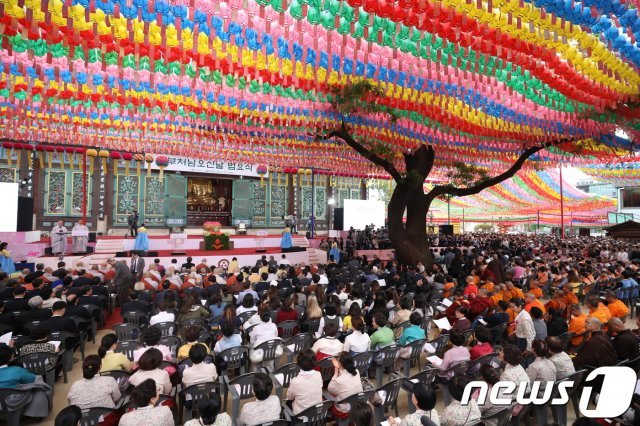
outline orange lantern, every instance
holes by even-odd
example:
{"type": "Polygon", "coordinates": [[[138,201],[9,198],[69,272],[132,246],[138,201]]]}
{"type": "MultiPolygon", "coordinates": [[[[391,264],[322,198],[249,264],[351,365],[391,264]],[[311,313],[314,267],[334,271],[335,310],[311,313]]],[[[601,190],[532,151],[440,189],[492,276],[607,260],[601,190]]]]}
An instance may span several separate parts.
{"type": "Polygon", "coordinates": [[[90,174],[93,175],[94,169],[94,158],[98,156],[98,154],[97,150],[91,148],[86,150],[86,156],[88,157],[89,161],[90,170],[90,174]]]}
{"type": "Polygon", "coordinates": [[[150,154],[146,154],[144,158],[144,159],[147,164],[147,176],[151,176],[151,167],[154,161],[154,159],[152,155],[150,154]]]}
{"type": "Polygon", "coordinates": [[[135,154],[133,157],[133,158],[136,162],[137,174],[137,176],[140,176],[141,172],[141,166],[145,159],[145,156],[142,154],[135,154]]]}

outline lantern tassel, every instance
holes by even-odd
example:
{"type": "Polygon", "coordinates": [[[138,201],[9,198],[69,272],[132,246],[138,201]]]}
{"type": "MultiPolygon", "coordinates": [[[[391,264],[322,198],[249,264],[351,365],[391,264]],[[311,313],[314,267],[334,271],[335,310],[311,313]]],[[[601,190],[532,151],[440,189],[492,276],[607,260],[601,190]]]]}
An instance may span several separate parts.
{"type": "Polygon", "coordinates": [[[148,162],[147,165],[147,176],[150,177],[151,175],[151,167],[152,163],[150,162],[148,162]]]}
{"type": "Polygon", "coordinates": [[[141,163],[140,161],[136,161],[137,176],[140,177],[141,173],[141,163]]]}
{"type": "Polygon", "coordinates": [[[16,152],[17,160],[16,164],[19,169],[21,162],[21,151],[19,150],[17,151],[16,152]]]}
{"type": "MultiPolygon", "coordinates": [[[[164,178],[164,166],[159,166],[159,178],[160,182],[163,182],[164,178]]],[[[149,169],[150,171],[150,168],[149,169]]]]}
{"type": "Polygon", "coordinates": [[[28,170],[33,168],[32,159],[32,153],[33,152],[29,151],[27,157],[28,170]]]}
{"type": "Polygon", "coordinates": [[[69,166],[72,171],[74,168],[74,162],[73,153],[67,153],[69,162],[69,166]]]}
{"type": "Polygon", "coordinates": [[[102,157],[102,170],[104,171],[105,177],[108,174],[107,159],[104,157],[102,157]]]}
{"type": "Polygon", "coordinates": [[[7,149],[7,160],[8,166],[12,166],[12,150],[14,149],[7,149]]]}
{"type": "Polygon", "coordinates": [[[93,157],[89,157],[88,160],[89,160],[89,164],[90,174],[93,175],[94,171],[94,161],[93,157]]]}
{"type": "Polygon", "coordinates": [[[39,152],[38,155],[39,165],[42,170],[44,167],[44,154],[43,152],[39,152]]]}
{"type": "Polygon", "coordinates": [[[113,174],[114,176],[117,175],[118,169],[118,160],[114,159],[113,162],[113,174]]]}
{"type": "Polygon", "coordinates": [[[48,168],[51,169],[52,167],[52,161],[53,153],[49,152],[48,154],[47,152],[47,156],[48,168]]]}
{"type": "Polygon", "coordinates": [[[125,170],[126,176],[129,176],[130,168],[130,163],[131,162],[127,161],[125,163],[125,170]]]}

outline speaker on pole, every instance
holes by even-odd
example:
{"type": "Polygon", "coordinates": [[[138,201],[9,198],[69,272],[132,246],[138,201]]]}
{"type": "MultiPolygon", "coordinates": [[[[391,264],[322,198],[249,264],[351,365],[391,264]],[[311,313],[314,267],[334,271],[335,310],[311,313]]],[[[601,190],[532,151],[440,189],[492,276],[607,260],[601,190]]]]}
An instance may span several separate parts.
{"type": "Polygon", "coordinates": [[[333,220],[334,224],[333,229],[336,230],[344,230],[344,208],[334,208],[333,213],[333,220]]]}

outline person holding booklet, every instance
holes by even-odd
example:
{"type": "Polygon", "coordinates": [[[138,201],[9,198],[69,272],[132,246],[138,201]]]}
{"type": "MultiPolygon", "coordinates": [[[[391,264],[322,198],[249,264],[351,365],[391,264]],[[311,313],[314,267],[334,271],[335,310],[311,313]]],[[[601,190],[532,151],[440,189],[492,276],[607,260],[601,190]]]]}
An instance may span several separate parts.
{"type": "Polygon", "coordinates": [[[438,377],[444,379],[448,379],[453,376],[453,372],[442,373],[451,367],[461,362],[470,360],[470,355],[469,351],[465,345],[465,338],[463,333],[458,331],[453,330],[450,336],[450,340],[453,345],[452,348],[445,352],[444,356],[441,360],[438,356],[434,356],[427,358],[439,370],[438,377]]]}

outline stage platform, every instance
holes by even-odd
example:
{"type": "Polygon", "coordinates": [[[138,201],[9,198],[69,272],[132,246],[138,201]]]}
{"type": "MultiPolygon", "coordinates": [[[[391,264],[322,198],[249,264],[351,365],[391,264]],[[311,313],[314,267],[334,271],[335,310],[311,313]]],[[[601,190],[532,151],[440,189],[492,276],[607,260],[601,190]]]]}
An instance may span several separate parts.
{"type": "MultiPolygon", "coordinates": [[[[145,256],[147,266],[156,258],[166,267],[171,265],[173,258],[179,266],[185,263],[188,256],[192,257],[194,263],[199,264],[204,258],[210,266],[226,266],[235,256],[241,266],[249,265],[253,266],[262,255],[273,256],[279,262],[283,253],[291,264],[303,263],[308,264],[327,263],[327,252],[310,247],[309,242],[303,235],[293,235],[293,245],[301,247],[304,251],[284,253],[280,247],[281,235],[236,235],[229,237],[234,244],[234,248],[229,250],[215,251],[200,250],[200,244],[203,236],[189,236],[183,239],[173,240],[167,236],[157,235],[149,237],[150,242],[149,251],[157,252],[157,256],[145,256]],[[180,255],[172,255],[173,251],[185,253],[180,255]],[[258,249],[265,250],[257,253],[258,249]]],[[[130,261],[128,256],[134,245],[134,238],[119,236],[99,236],[97,240],[94,253],[80,256],[68,253],[63,259],[69,265],[74,267],[81,261],[86,269],[94,265],[102,265],[108,259],[119,253],[126,253],[126,257],[120,257],[116,259],[130,261]]],[[[59,260],[58,256],[47,256],[33,251],[27,256],[23,257],[30,263],[43,263],[47,266],[55,268],[59,260]]],[[[43,244],[39,241],[30,244],[43,244]]],[[[72,242],[69,241],[69,250],[72,242]]]]}

